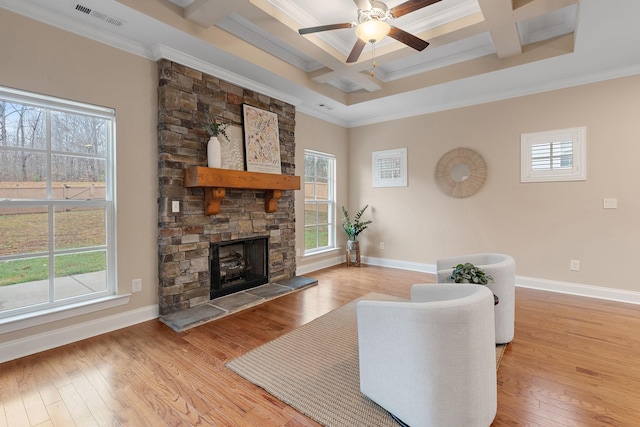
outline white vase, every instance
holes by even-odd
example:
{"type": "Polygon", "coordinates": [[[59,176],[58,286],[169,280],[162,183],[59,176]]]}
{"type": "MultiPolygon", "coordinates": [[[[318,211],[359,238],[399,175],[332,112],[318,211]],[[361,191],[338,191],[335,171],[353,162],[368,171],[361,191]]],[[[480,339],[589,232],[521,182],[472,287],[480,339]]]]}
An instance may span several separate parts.
{"type": "Polygon", "coordinates": [[[207,146],[207,155],[208,167],[213,168],[220,168],[222,159],[221,152],[221,146],[219,141],[217,137],[213,136],[209,140],[207,146]]]}

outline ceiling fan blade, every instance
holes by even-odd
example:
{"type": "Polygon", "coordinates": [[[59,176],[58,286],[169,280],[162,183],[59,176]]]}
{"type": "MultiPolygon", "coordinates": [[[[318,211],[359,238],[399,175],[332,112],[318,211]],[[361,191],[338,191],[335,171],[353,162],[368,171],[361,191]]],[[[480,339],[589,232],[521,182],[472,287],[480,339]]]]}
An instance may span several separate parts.
{"type": "Polygon", "coordinates": [[[351,63],[356,62],[359,58],[366,44],[364,41],[358,38],[349,56],[346,61],[347,63],[351,63]]]}
{"type": "Polygon", "coordinates": [[[442,0],[409,0],[389,10],[391,14],[395,19],[396,18],[438,2],[442,0]]]}
{"type": "Polygon", "coordinates": [[[388,35],[393,38],[416,50],[420,51],[424,50],[428,45],[429,47],[429,42],[423,40],[405,31],[395,27],[392,27],[388,35]]]}
{"type": "Polygon", "coordinates": [[[371,5],[370,0],[354,0],[354,2],[359,10],[369,10],[371,9],[371,5]]]}
{"type": "Polygon", "coordinates": [[[303,28],[298,30],[299,34],[303,35],[306,34],[325,31],[339,29],[350,28],[354,27],[352,23],[342,23],[340,24],[333,24],[313,27],[303,28]]]}

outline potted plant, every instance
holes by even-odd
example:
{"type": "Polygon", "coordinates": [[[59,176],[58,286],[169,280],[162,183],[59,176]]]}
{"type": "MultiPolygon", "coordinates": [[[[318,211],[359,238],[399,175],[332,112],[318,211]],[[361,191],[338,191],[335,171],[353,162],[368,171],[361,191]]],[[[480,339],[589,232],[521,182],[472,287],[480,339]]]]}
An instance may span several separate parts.
{"type": "Polygon", "coordinates": [[[216,168],[220,168],[222,163],[221,146],[217,135],[221,135],[228,139],[226,131],[228,124],[224,123],[218,123],[214,120],[209,120],[205,123],[201,125],[202,129],[206,131],[209,134],[210,138],[207,144],[207,163],[208,167],[216,168]]]}
{"type": "MultiPolygon", "coordinates": [[[[489,281],[493,282],[493,277],[487,274],[480,268],[471,263],[461,263],[453,267],[452,273],[447,279],[455,283],[469,283],[483,285],[487,285],[489,281]]],[[[498,297],[494,293],[494,305],[498,305],[499,301],[498,297]]]]}
{"type": "Polygon", "coordinates": [[[218,123],[214,120],[203,124],[201,128],[208,133],[210,137],[216,137],[220,134],[226,138],[228,138],[226,131],[227,126],[228,128],[228,123],[218,123]]]}
{"type": "Polygon", "coordinates": [[[359,244],[357,240],[358,235],[367,228],[372,222],[373,220],[361,221],[362,216],[369,205],[366,205],[358,211],[354,218],[353,223],[350,219],[347,209],[342,205],[343,216],[343,228],[348,237],[347,246],[349,251],[359,249],[359,244]]]}

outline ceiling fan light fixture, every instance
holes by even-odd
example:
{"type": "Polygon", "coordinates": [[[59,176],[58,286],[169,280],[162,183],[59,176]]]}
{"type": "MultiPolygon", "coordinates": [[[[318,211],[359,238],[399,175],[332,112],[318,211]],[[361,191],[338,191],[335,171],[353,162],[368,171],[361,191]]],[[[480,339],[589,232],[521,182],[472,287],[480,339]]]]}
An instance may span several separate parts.
{"type": "Polygon", "coordinates": [[[368,43],[372,43],[373,44],[379,41],[383,38],[389,33],[391,28],[389,24],[383,21],[376,19],[371,19],[357,25],[355,29],[356,35],[362,40],[368,43]]]}

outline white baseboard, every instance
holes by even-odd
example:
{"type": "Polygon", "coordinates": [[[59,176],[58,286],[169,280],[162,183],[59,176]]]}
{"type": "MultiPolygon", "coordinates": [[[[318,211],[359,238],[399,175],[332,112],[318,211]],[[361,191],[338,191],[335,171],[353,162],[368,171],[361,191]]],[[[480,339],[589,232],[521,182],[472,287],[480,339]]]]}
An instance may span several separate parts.
{"type": "Polygon", "coordinates": [[[68,344],[78,341],[154,319],[159,316],[159,309],[158,305],[153,305],[111,316],[55,330],[0,344],[0,363],[15,359],[68,344]]]}
{"type": "Polygon", "coordinates": [[[316,271],[338,265],[345,262],[345,258],[344,253],[340,252],[334,256],[332,256],[314,261],[313,260],[305,262],[305,264],[301,265],[296,268],[296,275],[304,275],[311,272],[316,271]]]}
{"type": "Polygon", "coordinates": [[[433,274],[437,273],[436,272],[436,264],[428,264],[395,260],[386,259],[373,257],[362,257],[362,262],[365,264],[385,267],[390,268],[402,269],[406,270],[422,272],[433,274]]]}
{"type": "MultiPolygon", "coordinates": [[[[640,305],[640,292],[568,282],[557,281],[520,276],[516,276],[516,286],[520,287],[567,294],[586,297],[640,305]]],[[[436,274],[436,265],[401,261],[370,257],[362,257],[363,263],[379,266],[417,271],[436,274]]]]}
{"type": "Polygon", "coordinates": [[[640,292],[604,287],[567,282],[556,281],[544,279],[540,279],[521,276],[516,276],[516,286],[520,287],[560,293],[606,300],[635,304],[640,304],[640,292]]]}

